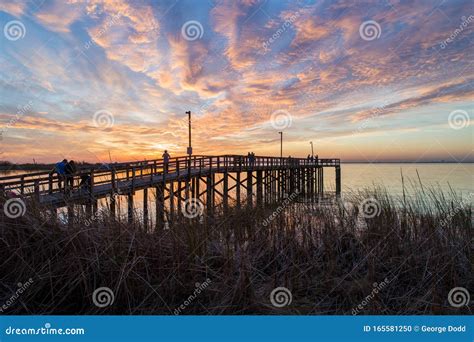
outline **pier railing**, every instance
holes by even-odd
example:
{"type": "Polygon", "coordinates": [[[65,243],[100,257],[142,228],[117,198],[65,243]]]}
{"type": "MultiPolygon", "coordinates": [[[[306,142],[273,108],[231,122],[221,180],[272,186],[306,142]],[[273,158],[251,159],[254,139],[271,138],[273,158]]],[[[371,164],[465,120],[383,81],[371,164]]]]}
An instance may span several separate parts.
{"type": "Polygon", "coordinates": [[[301,168],[308,167],[337,167],[341,164],[339,159],[318,159],[257,156],[253,157],[238,155],[230,155],[210,156],[196,155],[191,157],[183,156],[171,158],[167,164],[161,159],[138,161],[132,162],[103,164],[92,167],[84,168],[79,170],[68,178],[60,177],[53,171],[44,171],[0,177],[0,194],[11,192],[17,195],[33,195],[38,196],[46,194],[52,194],[63,191],[58,185],[59,181],[69,190],[84,189],[82,188],[92,189],[97,186],[108,184],[115,189],[125,182],[131,182],[131,186],[140,179],[146,179],[153,182],[155,177],[160,177],[163,181],[180,179],[189,176],[203,175],[212,172],[228,172],[262,170],[301,168]]]}

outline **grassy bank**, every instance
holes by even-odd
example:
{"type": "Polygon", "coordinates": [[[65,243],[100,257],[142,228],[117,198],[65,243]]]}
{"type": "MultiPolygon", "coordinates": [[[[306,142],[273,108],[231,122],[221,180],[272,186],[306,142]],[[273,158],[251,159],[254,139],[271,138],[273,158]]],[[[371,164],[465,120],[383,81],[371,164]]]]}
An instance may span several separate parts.
{"type": "Polygon", "coordinates": [[[448,294],[453,287],[474,288],[471,203],[454,195],[424,189],[403,198],[391,198],[382,188],[349,194],[335,205],[290,203],[283,207],[275,205],[261,209],[232,208],[228,214],[219,214],[213,219],[205,217],[201,220],[181,219],[167,229],[147,233],[138,221],[133,224],[115,222],[103,211],[85,227],[83,216],[71,227],[53,221],[42,211],[29,202],[25,216],[16,219],[2,218],[0,230],[1,268],[0,303],[10,302],[4,313],[11,314],[388,314],[472,314],[472,306],[453,307],[448,300],[448,294]],[[94,305],[93,294],[98,287],[108,287],[113,291],[114,303],[102,308],[94,305]],[[291,293],[291,298],[273,298],[277,305],[270,300],[272,290],[285,286],[291,293]],[[31,278],[31,284],[12,300],[16,290],[31,278]],[[289,305],[278,307],[282,301],[289,305]]]}

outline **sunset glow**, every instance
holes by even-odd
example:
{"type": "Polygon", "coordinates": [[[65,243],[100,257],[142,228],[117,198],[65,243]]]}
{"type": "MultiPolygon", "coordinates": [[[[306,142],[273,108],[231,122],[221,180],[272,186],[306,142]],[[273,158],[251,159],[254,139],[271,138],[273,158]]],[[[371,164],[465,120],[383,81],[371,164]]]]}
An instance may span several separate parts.
{"type": "Polygon", "coordinates": [[[95,162],[118,161],[160,158],[165,148],[174,156],[187,154],[187,109],[193,113],[193,145],[195,154],[234,154],[252,151],[259,155],[280,155],[280,130],[284,132],[284,155],[305,156],[311,152],[310,140],[314,143],[315,154],[350,161],[472,161],[474,74],[474,6],[472,1],[406,1],[402,0],[342,2],[336,1],[152,1],[100,0],[14,1],[0,2],[0,123],[2,127],[1,159],[17,162],[52,162],[64,157],[95,162]]]}

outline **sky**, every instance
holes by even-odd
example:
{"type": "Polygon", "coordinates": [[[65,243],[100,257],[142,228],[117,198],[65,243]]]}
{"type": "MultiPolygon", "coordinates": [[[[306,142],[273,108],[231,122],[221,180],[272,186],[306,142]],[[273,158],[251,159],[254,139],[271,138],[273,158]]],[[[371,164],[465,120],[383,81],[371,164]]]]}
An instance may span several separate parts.
{"type": "Polygon", "coordinates": [[[283,132],[283,154],[302,157],[311,153],[311,141],[319,158],[340,158],[344,161],[473,161],[474,73],[474,2],[469,0],[288,1],[276,0],[209,1],[81,0],[40,0],[22,1],[0,0],[0,160],[19,162],[53,162],[64,158],[97,162],[159,159],[166,148],[173,156],[184,155],[188,144],[187,111],[192,111],[193,154],[247,154],[279,156],[280,151],[280,132],[283,132]]]}

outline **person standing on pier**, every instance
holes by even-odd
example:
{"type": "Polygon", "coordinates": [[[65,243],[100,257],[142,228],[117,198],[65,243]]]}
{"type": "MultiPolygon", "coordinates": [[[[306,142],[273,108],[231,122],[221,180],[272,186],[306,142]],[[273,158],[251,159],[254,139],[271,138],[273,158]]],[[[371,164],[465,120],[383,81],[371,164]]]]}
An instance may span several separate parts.
{"type": "Polygon", "coordinates": [[[50,174],[56,173],[58,178],[58,189],[61,190],[61,185],[63,180],[65,182],[64,187],[65,189],[66,185],[66,176],[65,174],[66,170],[66,166],[68,162],[67,159],[64,159],[60,162],[56,163],[54,168],[55,169],[51,170],[50,174]]]}
{"type": "Polygon", "coordinates": [[[163,163],[164,171],[165,175],[167,172],[168,174],[169,164],[170,155],[167,150],[165,150],[163,156],[162,154],[163,159],[163,163]]]}

